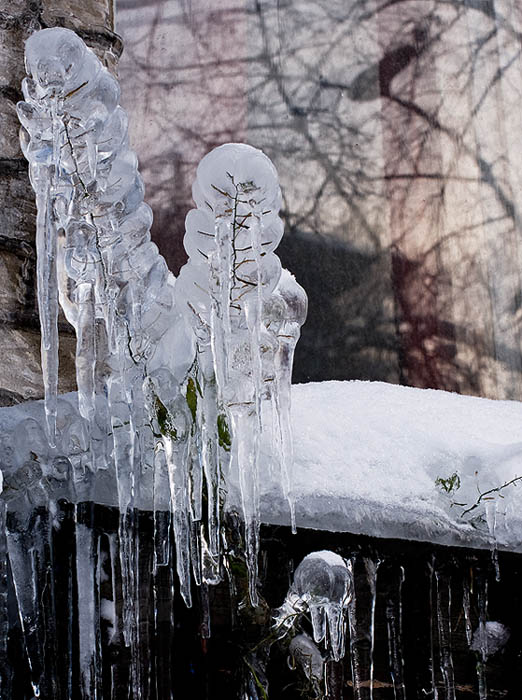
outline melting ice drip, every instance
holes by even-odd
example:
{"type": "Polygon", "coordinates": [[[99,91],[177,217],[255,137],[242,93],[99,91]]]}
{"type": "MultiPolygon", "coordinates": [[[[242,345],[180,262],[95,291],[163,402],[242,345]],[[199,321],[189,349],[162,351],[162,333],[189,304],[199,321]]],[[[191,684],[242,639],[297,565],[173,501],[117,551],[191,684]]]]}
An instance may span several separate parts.
{"type": "Polygon", "coordinates": [[[26,43],[27,78],[22,82],[25,101],[18,104],[23,151],[30,164],[30,176],[37,200],[38,301],[42,327],[42,358],[47,426],[51,445],[57,443],[58,311],[59,303],[77,334],[76,366],[80,412],[89,427],[90,470],[104,469],[114,460],[117,482],[127,631],[129,635],[138,582],[133,561],[132,517],[140,491],[140,475],[151,469],[162,486],[162,474],[168,474],[179,579],[184,600],[191,605],[191,569],[196,582],[217,583],[220,579],[220,512],[229,477],[235,475],[240,486],[251,594],[255,603],[259,521],[258,465],[262,454],[281,475],[284,491],[289,497],[292,456],[290,429],[290,390],[293,353],[307,309],[306,294],[289,273],[283,270],[274,251],[284,231],[278,213],[281,198],[276,171],[266,155],[244,144],[228,144],[214,150],[200,163],[193,195],[198,208],[188,214],[185,244],[190,259],[176,281],[149,237],[153,214],[143,199],[144,190],[135,154],[128,146],[127,115],[119,105],[119,84],[73,31],[57,28],[36,32],[26,43]]]}
{"type": "Polygon", "coordinates": [[[210,554],[216,555],[218,528],[218,496],[219,472],[235,474],[239,481],[252,602],[258,601],[256,591],[259,521],[258,471],[262,452],[281,481],[294,519],[290,490],[292,458],[290,426],[290,397],[293,354],[307,310],[307,295],[288,271],[281,269],[281,264],[274,252],[283,234],[283,223],[278,215],[281,195],[275,168],[263,153],[245,144],[224,144],[208,154],[199,165],[192,195],[198,207],[187,214],[184,244],[190,260],[182,269],[175,288],[175,301],[195,335],[196,353],[193,381],[202,399],[197,415],[200,454],[208,484],[215,485],[208,493],[215,519],[210,531],[210,554]],[[224,452],[231,446],[230,461],[224,452]],[[233,439],[229,446],[229,426],[233,439]]]}
{"type": "MultiPolygon", "coordinates": [[[[303,559],[295,571],[293,584],[290,588],[283,604],[277,611],[274,622],[274,626],[281,636],[287,633],[295,624],[302,613],[309,612],[312,624],[314,642],[325,642],[335,661],[339,661],[345,654],[346,618],[348,607],[353,596],[353,574],[349,563],[339,555],[327,550],[311,553],[303,559]]],[[[313,654],[313,668],[317,669],[317,655],[313,654]]],[[[312,648],[311,639],[306,646],[312,648]]]]}

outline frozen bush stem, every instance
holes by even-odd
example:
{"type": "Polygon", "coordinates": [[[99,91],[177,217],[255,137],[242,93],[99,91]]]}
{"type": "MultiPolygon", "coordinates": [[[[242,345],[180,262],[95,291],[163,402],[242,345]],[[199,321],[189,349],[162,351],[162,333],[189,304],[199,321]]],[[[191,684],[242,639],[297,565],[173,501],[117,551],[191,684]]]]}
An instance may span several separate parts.
{"type": "MultiPolygon", "coordinates": [[[[22,145],[37,198],[38,299],[42,329],[42,364],[44,376],[46,416],[50,443],[55,444],[58,364],[58,303],[77,335],[76,365],[80,413],[89,425],[91,469],[105,468],[112,454],[116,469],[123,552],[132,550],[125,524],[140,488],[140,474],[145,466],[168,470],[180,584],[185,601],[190,604],[190,570],[198,582],[216,583],[221,577],[220,512],[230,479],[239,481],[251,596],[255,603],[259,521],[258,465],[261,458],[269,460],[273,473],[279,474],[289,501],[291,475],[290,390],[293,353],[307,309],[306,294],[273,253],[284,231],[278,214],[281,198],[276,171],[264,153],[243,144],[225,144],[207,155],[199,165],[193,193],[197,208],[187,215],[185,245],[190,258],[176,281],[150,239],[152,212],[143,200],[144,190],[134,153],[128,146],[127,115],[119,105],[119,86],[89,48],[70,30],[55,27],[32,34],[26,45],[27,76],[22,85],[25,100],[18,105],[22,145]],[[206,483],[207,513],[202,512],[202,484],[206,483]]],[[[130,560],[121,561],[130,597],[133,584],[130,560]]]]}
{"type": "MultiPolygon", "coordinates": [[[[35,33],[26,42],[26,64],[28,75],[22,86],[25,100],[16,107],[22,124],[21,137],[22,149],[29,162],[31,182],[36,193],[37,205],[38,300],[42,331],[42,362],[49,441],[56,444],[57,378],[58,374],[58,302],[77,333],[76,366],[79,410],[88,427],[91,472],[107,468],[109,460],[114,460],[120,515],[119,545],[122,573],[125,642],[137,651],[137,579],[133,522],[134,504],[140,488],[140,472],[154,463],[154,449],[144,385],[146,378],[160,368],[171,369],[169,353],[162,353],[160,341],[173,328],[173,279],[150,237],[152,211],[143,201],[144,185],[137,170],[137,158],[128,145],[127,116],[119,104],[119,86],[90,49],[70,29],[54,28],[35,33]]],[[[87,624],[80,631],[84,646],[82,668],[85,695],[89,696],[96,648],[91,643],[94,634],[87,624]]],[[[87,577],[93,564],[87,551],[81,564],[87,577]]],[[[132,669],[137,658],[133,652],[132,669]]]]}
{"type": "MultiPolygon", "coordinates": [[[[241,495],[241,506],[245,527],[246,552],[250,579],[250,595],[253,603],[258,599],[255,589],[259,528],[259,499],[258,476],[260,459],[268,459],[272,471],[282,480],[283,490],[289,501],[292,521],[294,525],[293,503],[290,494],[292,451],[290,428],[290,395],[293,354],[307,310],[307,295],[288,271],[282,270],[280,261],[274,252],[283,234],[283,224],[279,216],[281,194],[274,165],[262,152],[246,144],[226,144],[215,149],[200,162],[192,195],[198,207],[187,214],[184,244],[190,260],[181,270],[175,291],[176,302],[196,337],[197,361],[205,386],[203,393],[212,389],[220,412],[226,415],[232,434],[230,461],[224,471],[237,476],[241,495]]],[[[211,444],[219,444],[215,418],[202,415],[201,435],[206,431],[211,444]]]]}

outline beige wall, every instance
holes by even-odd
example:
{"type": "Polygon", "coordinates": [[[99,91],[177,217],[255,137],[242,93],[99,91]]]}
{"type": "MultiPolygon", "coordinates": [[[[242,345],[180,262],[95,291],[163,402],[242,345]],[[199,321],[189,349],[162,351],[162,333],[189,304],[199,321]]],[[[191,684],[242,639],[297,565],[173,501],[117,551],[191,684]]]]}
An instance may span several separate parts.
{"type": "Polygon", "coordinates": [[[156,217],[154,234],[174,270],[184,261],[181,243],[184,216],[190,205],[190,187],[197,161],[210,147],[228,140],[245,140],[264,149],[273,159],[281,176],[287,234],[279,255],[310,293],[310,313],[296,357],[297,380],[360,377],[437,387],[500,398],[522,398],[520,322],[521,313],[520,256],[522,70],[520,63],[522,7],[514,0],[472,4],[454,0],[397,0],[388,4],[370,0],[234,0],[229,3],[180,0],[120,0],[115,24],[126,45],[120,66],[124,103],[132,119],[132,137],[156,217]]]}

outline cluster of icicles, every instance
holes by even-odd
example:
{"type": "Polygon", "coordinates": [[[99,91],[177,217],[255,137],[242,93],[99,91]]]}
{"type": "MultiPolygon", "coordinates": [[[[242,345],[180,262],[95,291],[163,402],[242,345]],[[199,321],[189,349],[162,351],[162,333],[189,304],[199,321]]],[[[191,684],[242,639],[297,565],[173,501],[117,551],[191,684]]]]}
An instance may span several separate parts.
{"type": "Polygon", "coordinates": [[[115,465],[121,522],[120,531],[128,629],[131,635],[132,602],[137,585],[133,564],[132,514],[140,492],[140,475],[151,468],[169,487],[181,593],[188,605],[191,601],[191,575],[197,583],[217,583],[222,576],[220,522],[223,500],[231,483],[239,485],[251,598],[255,604],[259,523],[258,468],[262,458],[280,478],[290,503],[292,453],[290,429],[290,386],[294,350],[307,309],[306,294],[273,253],[284,231],[279,212],[281,197],[276,171],[263,152],[243,144],[226,144],[209,153],[200,163],[192,194],[198,207],[187,214],[184,244],[190,259],[175,280],[150,238],[152,211],[143,200],[144,189],[135,154],[128,146],[128,117],[119,104],[119,84],[73,31],[57,28],[34,33],[26,43],[27,77],[22,84],[25,101],[18,104],[23,151],[30,164],[30,176],[37,200],[38,301],[42,328],[42,356],[47,424],[51,446],[56,440],[59,305],[77,333],[76,366],[80,413],[88,424],[92,472],[115,465]]]}
{"type": "MultiPolygon", "coordinates": [[[[374,659],[377,642],[382,643],[383,639],[375,639],[378,574],[382,563],[386,569],[383,575],[385,590],[384,596],[389,668],[394,697],[398,700],[406,700],[402,597],[406,570],[396,562],[381,560],[376,557],[354,555],[347,559],[332,551],[322,550],[307,555],[296,568],[291,585],[283,603],[275,612],[272,626],[277,640],[291,639],[287,646],[289,667],[293,669],[300,667],[316,697],[340,697],[338,688],[330,694],[327,664],[330,660],[337,662],[346,655],[345,643],[348,638],[353,691],[355,700],[371,700],[377,684],[374,674],[374,659]],[[303,618],[309,623],[303,626],[303,618]]],[[[487,700],[486,664],[489,657],[502,651],[510,639],[510,629],[500,622],[488,620],[488,579],[481,570],[470,567],[462,579],[462,601],[459,620],[463,618],[467,647],[475,653],[478,693],[480,700],[487,700]],[[475,630],[472,625],[472,589],[476,587],[474,604],[478,611],[475,630]]],[[[430,687],[421,691],[427,696],[455,700],[457,688],[452,655],[452,638],[455,622],[452,612],[451,573],[433,562],[428,565],[430,597],[431,672],[430,687]]]]}

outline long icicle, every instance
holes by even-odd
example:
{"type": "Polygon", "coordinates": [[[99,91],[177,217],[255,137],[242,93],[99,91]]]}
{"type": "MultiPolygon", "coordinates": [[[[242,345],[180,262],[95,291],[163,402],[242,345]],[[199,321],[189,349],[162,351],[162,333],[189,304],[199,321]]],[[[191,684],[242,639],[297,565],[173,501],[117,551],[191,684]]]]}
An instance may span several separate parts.
{"type": "Polygon", "coordinates": [[[404,681],[404,664],[402,640],[402,588],[405,576],[404,569],[401,565],[398,571],[393,571],[394,583],[394,588],[390,593],[386,603],[386,616],[388,636],[388,644],[390,671],[392,679],[395,700],[406,700],[406,689],[404,681]]]}

